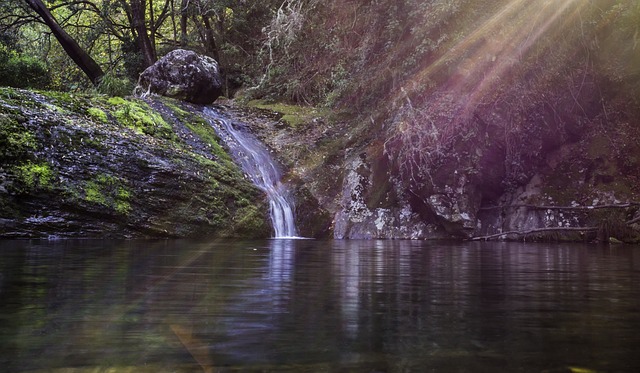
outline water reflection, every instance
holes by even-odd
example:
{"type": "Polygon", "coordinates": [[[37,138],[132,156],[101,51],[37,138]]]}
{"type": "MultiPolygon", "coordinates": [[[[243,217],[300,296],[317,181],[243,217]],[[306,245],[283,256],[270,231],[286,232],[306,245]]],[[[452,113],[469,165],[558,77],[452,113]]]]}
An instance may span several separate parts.
{"type": "Polygon", "coordinates": [[[129,367],[135,371],[163,372],[242,371],[278,372],[313,371],[393,372],[454,371],[492,372],[497,371],[550,372],[579,367],[596,371],[634,372],[640,370],[640,254],[637,248],[483,243],[463,244],[440,244],[406,241],[343,241],[273,240],[248,242],[191,242],[187,241],[137,242],[67,241],[52,243],[9,241],[0,243],[0,363],[9,373],[51,368],[82,367],[86,368],[129,367]]]}
{"type": "Polygon", "coordinates": [[[293,278],[293,274],[295,262],[295,244],[296,240],[290,239],[275,239],[270,241],[269,267],[268,278],[270,283],[269,287],[271,291],[273,299],[274,312],[282,312],[290,295],[291,285],[293,278]]]}

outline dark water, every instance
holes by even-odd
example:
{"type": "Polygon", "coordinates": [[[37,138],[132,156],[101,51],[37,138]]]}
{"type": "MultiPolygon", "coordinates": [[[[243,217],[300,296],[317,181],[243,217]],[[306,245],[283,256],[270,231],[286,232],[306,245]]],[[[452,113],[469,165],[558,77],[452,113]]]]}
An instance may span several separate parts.
{"type": "Polygon", "coordinates": [[[0,371],[11,372],[519,372],[640,372],[640,247],[487,243],[448,244],[402,241],[346,241],[272,240],[255,242],[119,241],[0,242],[0,371]]]}

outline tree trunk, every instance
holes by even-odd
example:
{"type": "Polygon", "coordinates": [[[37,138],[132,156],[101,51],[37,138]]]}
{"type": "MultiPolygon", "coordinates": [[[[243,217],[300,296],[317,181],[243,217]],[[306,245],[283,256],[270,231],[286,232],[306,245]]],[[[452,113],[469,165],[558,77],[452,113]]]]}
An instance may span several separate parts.
{"type": "Polygon", "coordinates": [[[138,46],[142,54],[144,61],[146,67],[153,65],[157,60],[155,48],[150,39],[146,22],[145,12],[146,8],[146,0],[130,0],[131,8],[131,17],[133,25],[132,25],[136,32],[136,37],[138,46]]]}
{"type": "Polygon", "coordinates": [[[180,17],[180,27],[181,35],[180,44],[183,48],[187,46],[187,30],[188,12],[189,0],[181,0],[180,17]]]}
{"type": "Polygon", "coordinates": [[[30,7],[40,16],[44,23],[48,26],[67,54],[87,76],[93,84],[97,86],[104,75],[103,70],[78,44],[59,24],[45,5],[42,0],[25,0],[30,7]]]}
{"type": "Polygon", "coordinates": [[[149,4],[149,24],[148,31],[147,35],[149,36],[149,40],[151,45],[154,46],[153,50],[154,52],[154,63],[156,59],[157,61],[157,56],[155,52],[155,45],[156,45],[155,38],[155,22],[156,22],[155,18],[153,0],[148,0],[149,4]]]}
{"type": "Polygon", "coordinates": [[[207,15],[203,14],[202,19],[204,27],[204,32],[203,34],[204,38],[203,43],[205,47],[206,54],[214,58],[220,64],[220,58],[219,53],[215,39],[214,32],[212,28],[211,23],[207,15]]]}

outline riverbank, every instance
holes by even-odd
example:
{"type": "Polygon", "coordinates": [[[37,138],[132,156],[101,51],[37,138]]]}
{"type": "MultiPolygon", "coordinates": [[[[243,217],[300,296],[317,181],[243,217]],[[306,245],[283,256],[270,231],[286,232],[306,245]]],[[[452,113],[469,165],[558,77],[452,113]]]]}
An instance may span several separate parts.
{"type": "MultiPolygon", "coordinates": [[[[489,126],[472,137],[463,138],[433,170],[433,185],[429,191],[406,185],[394,151],[393,139],[371,129],[372,124],[358,115],[324,109],[258,101],[248,102],[223,100],[214,105],[232,120],[244,122],[283,166],[283,181],[291,186],[300,236],[346,239],[479,239],[640,242],[640,202],[637,129],[629,125],[607,128],[587,126],[578,138],[560,144],[540,157],[526,173],[531,176],[515,184],[500,169],[506,168],[506,159],[486,146],[489,126]]],[[[0,90],[0,122],[2,134],[0,181],[0,237],[9,238],[118,237],[271,237],[271,231],[265,194],[249,182],[229,156],[212,128],[200,114],[201,107],[159,97],[149,100],[110,98],[105,96],[26,91],[4,88],[0,90]]]]}

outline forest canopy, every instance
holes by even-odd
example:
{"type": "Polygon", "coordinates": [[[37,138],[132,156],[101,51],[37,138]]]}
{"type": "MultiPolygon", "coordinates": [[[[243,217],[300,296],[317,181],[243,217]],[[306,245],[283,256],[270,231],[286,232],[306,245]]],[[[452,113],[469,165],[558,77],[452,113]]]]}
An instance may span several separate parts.
{"type": "Polygon", "coordinates": [[[213,57],[220,63],[228,87],[234,89],[241,85],[261,88],[256,94],[299,103],[360,108],[378,106],[379,101],[405,101],[405,94],[398,95],[399,87],[419,95],[457,80],[466,83],[468,91],[493,64],[497,79],[482,84],[512,86],[504,77],[539,68],[537,74],[552,77],[564,69],[577,72],[588,69],[635,92],[640,63],[639,49],[640,2],[633,0],[502,0],[487,2],[472,0],[334,0],[323,2],[316,0],[5,0],[0,5],[0,57],[3,61],[0,84],[15,85],[7,76],[31,76],[22,85],[60,90],[86,89],[99,80],[105,90],[128,92],[142,70],[172,49],[185,48],[213,57]],[[51,13],[56,22],[100,68],[100,79],[87,77],[56,39],[56,32],[33,7],[38,3],[51,13]]]}
{"type": "Polygon", "coordinates": [[[240,84],[251,71],[252,57],[262,48],[264,28],[283,4],[280,0],[243,1],[223,0],[7,0],[0,5],[0,60],[4,69],[0,72],[0,84],[17,86],[10,76],[21,76],[17,72],[25,71],[34,78],[18,85],[61,90],[84,89],[99,82],[107,89],[123,89],[129,92],[141,71],[155,62],[157,58],[176,48],[187,48],[215,58],[221,65],[231,85],[240,84]],[[70,53],[65,43],[74,42],[89,59],[79,63],[70,53]],[[83,74],[82,63],[97,63],[83,74]],[[67,41],[61,41],[60,32],[69,35],[67,41]]]}

